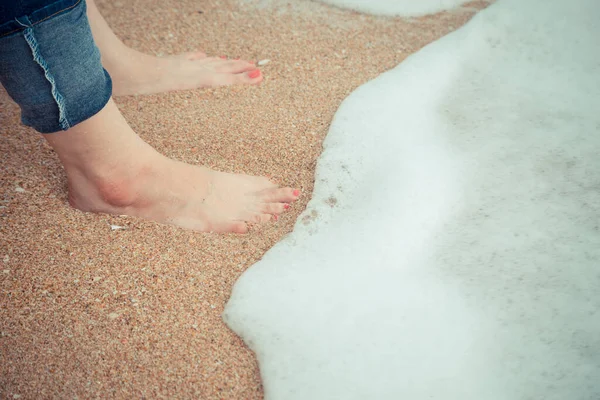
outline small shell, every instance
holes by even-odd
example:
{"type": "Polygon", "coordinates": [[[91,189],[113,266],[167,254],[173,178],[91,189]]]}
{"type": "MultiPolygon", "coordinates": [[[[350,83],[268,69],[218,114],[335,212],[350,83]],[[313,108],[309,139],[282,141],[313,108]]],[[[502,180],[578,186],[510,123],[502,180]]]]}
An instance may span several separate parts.
{"type": "Polygon", "coordinates": [[[23,193],[26,191],[24,188],[20,187],[16,187],[15,190],[16,192],[23,193]]]}
{"type": "Polygon", "coordinates": [[[111,230],[113,231],[118,230],[127,229],[126,227],[117,225],[110,225],[111,230]]]}
{"type": "Polygon", "coordinates": [[[270,62],[270,60],[269,59],[266,59],[258,61],[257,65],[259,66],[263,66],[269,64],[270,62]]]}

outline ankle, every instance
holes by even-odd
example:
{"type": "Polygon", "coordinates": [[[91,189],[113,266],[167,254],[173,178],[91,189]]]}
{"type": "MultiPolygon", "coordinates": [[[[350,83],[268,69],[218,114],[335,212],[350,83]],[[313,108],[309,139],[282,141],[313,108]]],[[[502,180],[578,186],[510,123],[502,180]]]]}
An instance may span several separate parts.
{"type": "Polygon", "coordinates": [[[127,169],[113,170],[100,174],[71,173],[67,172],[69,184],[69,201],[72,206],[83,211],[114,213],[123,213],[128,209],[135,207],[144,207],[143,189],[151,182],[156,174],[154,167],[150,165],[138,165],[127,169]]]}
{"type": "Polygon", "coordinates": [[[119,52],[119,57],[114,56],[107,59],[104,65],[111,76],[113,80],[113,94],[117,96],[137,93],[142,88],[153,85],[163,80],[166,69],[166,60],[139,52],[130,48],[125,48],[119,52]]]}

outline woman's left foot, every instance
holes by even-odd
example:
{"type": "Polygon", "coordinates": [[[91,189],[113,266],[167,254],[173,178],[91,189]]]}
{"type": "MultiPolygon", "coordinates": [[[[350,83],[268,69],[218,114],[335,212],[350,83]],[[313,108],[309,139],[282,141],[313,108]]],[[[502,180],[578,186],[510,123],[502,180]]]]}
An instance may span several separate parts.
{"type": "Polygon", "coordinates": [[[113,82],[113,96],[148,94],[161,92],[244,84],[255,85],[260,83],[263,79],[262,74],[253,63],[241,60],[230,60],[220,57],[207,57],[203,52],[195,52],[163,57],[156,57],[144,54],[127,47],[121,54],[117,63],[105,62],[105,66],[111,75],[113,82]]]}
{"type": "Polygon", "coordinates": [[[243,84],[256,85],[264,79],[255,64],[241,60],[229,60],[224,57],[207,57],[203,52],[193,52],[174,56],[158,57],[145,54],[126,46],[112,31],[100,13],[94,0],[86,0],[87,14],[95,43],[100,50],[103,65],[109,73],[113,81],[113,95],[117,96],[155,93],[160,92],[243,84]]]}

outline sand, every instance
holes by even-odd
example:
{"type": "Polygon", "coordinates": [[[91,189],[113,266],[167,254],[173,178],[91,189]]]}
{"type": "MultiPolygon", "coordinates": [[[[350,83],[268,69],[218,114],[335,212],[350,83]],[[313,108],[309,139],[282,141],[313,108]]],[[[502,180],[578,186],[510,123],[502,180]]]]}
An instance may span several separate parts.
{"type": "Polygon", "coordinates": [[[0,398],[151,398],[262,399],[259,369],[251,351],[222,323],[221,314],[235,280],[290,230],[311,196],[315,164],[331,120],[342,100],[360,85],[391,68],[423,46],[462,25],[484,3],[472,3],[462,10],[413,19],[374,17],[306,1],[291,3],[272,1],[179,1],[175,9],[158,0],[103,1],[97,4],[114,30],[129,45],[149,53],[164,54],[201,49],[209,54],[272,61],[261,68],[266,78],[261,86],[211,89],[116,99],[118,105],[134,129],[155,148],[172,158],[225,171],[272,176],[277,182],[301,188],[304,196],[278,222],[255,228],[244,236],[203,234],[132,218],[87,214],[70,208],[66,201],[66,180],[59,160],[40,135],[20,124],[18,108],[0,89],[0,265],[0,398]],[[127,229],[110,230],[113,224],[127,229]]]}

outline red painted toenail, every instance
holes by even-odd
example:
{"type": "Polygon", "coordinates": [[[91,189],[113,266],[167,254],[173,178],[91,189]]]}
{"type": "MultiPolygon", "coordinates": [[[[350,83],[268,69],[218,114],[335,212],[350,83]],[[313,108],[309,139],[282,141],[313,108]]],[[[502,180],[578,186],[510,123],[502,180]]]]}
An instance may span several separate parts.
{"type": "Polygon", "coordinates": [[[261,73],[260,70],[256,69],[258,70],[254,70],[248,73],[248,76],[253,79],[259,77],[261,73]]]}
{"type": "Polygon", "coordinates": [[[273,215],[273,218],[276,222],[278,219],[278,215],[273,215]]]}
{"type": "Polygon", "coordinates": [[[290,208],[290,205],[288,204],[284,204],[284,209],[286,209],[286,210],[290,208]]]}
{"type": "Polygon", "coordinates": [[[300,195],[300,190],[297,190],[297,189],[293,191],[293,195],[296,196],[296,197],[300,195]]]}
{"type": "Polygon", "coordinates": [[[221,59],[226,59],[227,57],[223,55],[219,56],[221,59]]]}

